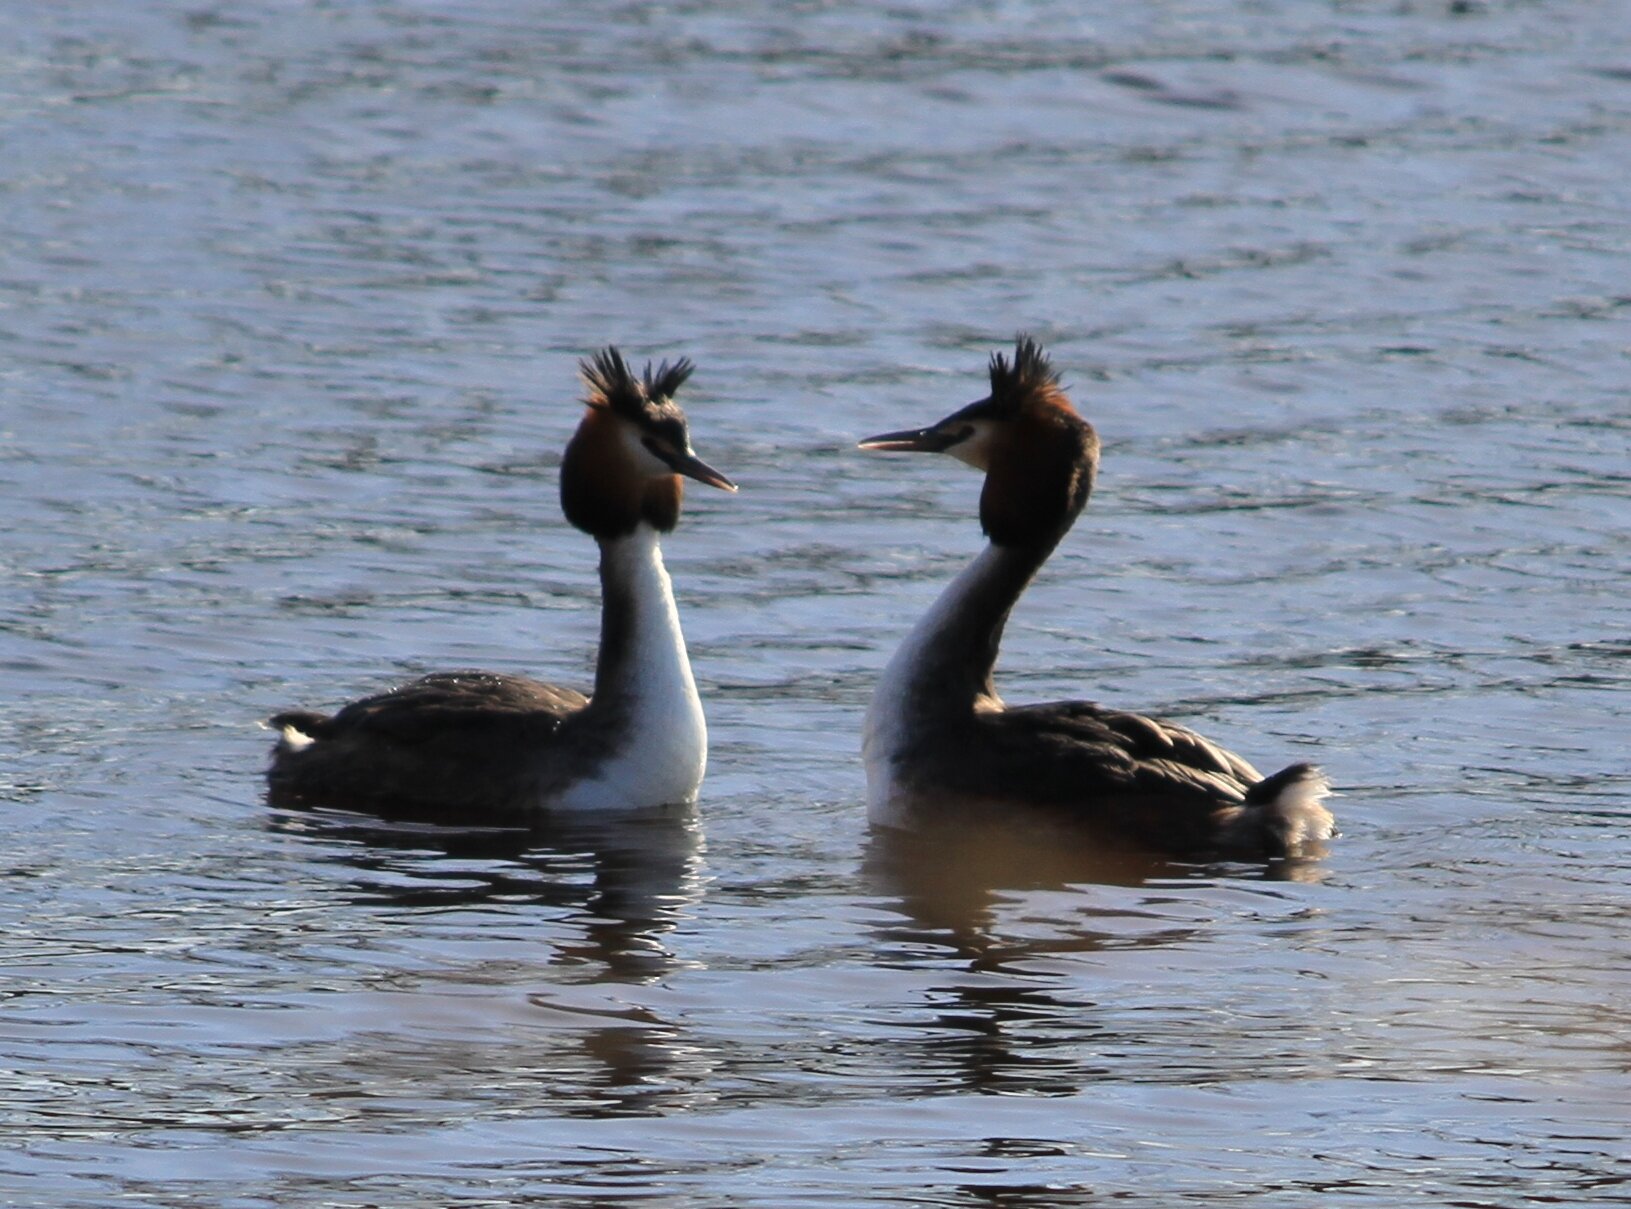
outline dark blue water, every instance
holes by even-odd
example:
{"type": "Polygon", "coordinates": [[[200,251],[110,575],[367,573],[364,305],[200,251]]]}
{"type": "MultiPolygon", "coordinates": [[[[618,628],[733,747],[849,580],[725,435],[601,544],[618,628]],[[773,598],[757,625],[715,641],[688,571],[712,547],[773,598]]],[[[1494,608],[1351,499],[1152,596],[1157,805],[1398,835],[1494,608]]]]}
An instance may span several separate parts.
{"type": "Polygon", "coordinates": [[[1631,539],[1631,8],[1624,3],[689,5],[170,4],[0,5],[0,793],[7,835],[0,895],[0,1193],[17,1205],[561,1204],[990,1206],[1622,1203],[1631,1193],[1627,918],[1631,918],[1631,539]],[[942,460],[864,456],[857,436],[927,421],[981,394],[984,359],[1023,328],[1042,338],[1107,445],[1098,496],[1013,618],[1000,672],[1010,702],[1083,695],[1181,718],[1264,766],[1317,759],[1339,784],[1343,839],[1300,879],[1034,850],[984,835],[905,845],[866,833],[857,732],[871,683],[912,620],[978,545],[975,477],[942,460]],[[667,550],[714,736],[709,778],[695,816],[557,832],[528,841],[270,812],[260,799],[267,712],[336,703],[425,669],[482,665],[586,685],[598,621],[592,546],[559,518],[554,467],[576,417],[575,359],[611,340],[634,356],[696,358],[688,407],[699,452],[744,485],[739,497],[697,492],[667,550]]]}

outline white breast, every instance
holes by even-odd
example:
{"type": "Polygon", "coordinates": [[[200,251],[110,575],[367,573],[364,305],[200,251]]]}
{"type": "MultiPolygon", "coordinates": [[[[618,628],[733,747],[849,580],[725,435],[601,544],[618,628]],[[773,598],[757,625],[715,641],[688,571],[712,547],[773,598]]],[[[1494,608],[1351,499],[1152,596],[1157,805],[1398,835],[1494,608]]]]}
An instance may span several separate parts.
{"type": "Polygon", "coordinates": [[[996,547],[988,545],[943,591],[931,607],[915,625],[885,667],[876,686],[863,723],[862,751],[868,786],[868,818],[873,825],[900,828],[908,826],[909,804],[897,776],[896,756],[904,746],[911,721],[908,708],[911,689],[926,659],[935,636],[944,628],[947,620],[960,612],[969,593],[991,573],[999,556],[996,547]]]}
{"type": "Polygon", "coordinates": [[[705,773],[707,740],[706,724],[691,669],[668,574],[664,567],[655,531],[642,524],[633,535],[605,544],[605,557],[615,561],[609,572],[631,587],[636,605],[631,637],[634,646],[628,677],[616,690],[626,699],[622,714],[629,727],[616,752],[590,776],[573,784],[551,805],[560,809],[595,811],[641,809],[694,802],[705,773]]]}

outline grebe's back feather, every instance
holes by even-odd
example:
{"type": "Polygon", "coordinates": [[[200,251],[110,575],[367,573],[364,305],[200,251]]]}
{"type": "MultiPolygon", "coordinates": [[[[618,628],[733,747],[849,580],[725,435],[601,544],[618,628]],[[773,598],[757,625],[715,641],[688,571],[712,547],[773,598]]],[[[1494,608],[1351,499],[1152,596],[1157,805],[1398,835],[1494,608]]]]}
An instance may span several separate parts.
{"type": "Polygon", "coordinates": [[[1296,854],[1303,841],[1327,838],[1333,833],[1331,816],[1319,803],[1329,790],[1323,775],[1311,764],[1296,764],[1266,779],[1249,763],[1184,726],[1086,702],[1058,702],[974,714],[975,733],[965,748],[986,756],[971,758],[956,783],[977,785],[995,799],[1011,798],[1015,787],[1001,783],[1005,770],[1028,766],[1024,792],[1028,801],[1079,811],[1085,802],[1097,802],[1116,828],[1169,851],[1205,850],[1260,852],[1280,856],[1296,854]]]}
{"type": "Polygon", "coordinates": [[[436,673],[350,704],[330,716],[303,710],[276,714],[268,724],[281,733],[268,779],[274,803],[291,806],[324,805],[380,809],[403,815],[466,815],[470,820],[524,816],[527,803],[540,801],[605,752],[563,733],[589,700],[576,690],[516,676],[472,671],[436,673]]]}

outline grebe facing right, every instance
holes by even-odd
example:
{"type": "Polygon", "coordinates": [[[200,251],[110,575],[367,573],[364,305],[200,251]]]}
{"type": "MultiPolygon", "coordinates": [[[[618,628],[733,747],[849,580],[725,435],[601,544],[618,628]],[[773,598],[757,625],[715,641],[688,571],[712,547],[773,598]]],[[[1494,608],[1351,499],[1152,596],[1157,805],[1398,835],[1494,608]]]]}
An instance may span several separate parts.
{"type": "Polygon", "coordinates": [[[692,372],[686,359],[636,377],[615,348],[609,347],[581,366],[588,406],[561,463],[561,502],[568,521],[595,538],[600,550],[602,620],[593,696],[513,675],[478,672],[436,673],[345,707],[331,717],[307,711],[283,712],[269,721],[280,734],[267,775],[274,804],[338,806],[447,822],[526,824],[551,811],[618,811],[687,804],[696,798],[706,765],[706,727],[658,538],[676,526],[682,498],[681,475],[734,493],[736,486],[693,454],[684,415],[672,397],[692,372]]]}
{"type": "Polygon", "coordinates": [[[1164,852],[1268,857],[1305,855],[1335,833],[1332,815],[1320,804],[1330,787],[1316,766],[1298,762],[1266,778],[1248,763],[1182,726],[1081,701],[1008,708],[997,695],[992,674],[1009,611],[1088,502],[1097,468],[1100,443],[1092,426],[1073,410],[1045,354],[1031,338],[1020,337],[1011,363],[1000,353],[990,359],[990,395],[923,429],[881,434],[859,443],[866,450],[946,453],[986,473],[979,515],[990,544],[939,597],[887,665],[867,712],[863,743],[872,822],[911,829],[955,808],[1041,810],[1096,826],[1164,852]]]}

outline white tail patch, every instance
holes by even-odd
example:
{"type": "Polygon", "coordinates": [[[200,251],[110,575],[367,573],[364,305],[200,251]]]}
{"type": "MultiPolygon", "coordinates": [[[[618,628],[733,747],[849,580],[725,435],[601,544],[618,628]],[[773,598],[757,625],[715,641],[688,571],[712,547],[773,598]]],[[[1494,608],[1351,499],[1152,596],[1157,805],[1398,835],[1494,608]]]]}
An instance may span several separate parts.
{"type": "Polygon", "coordinates": [[[1288,809],[1304,809],[1317,806],[1333,792],[1328,777],[1322,772],[1314,772],[1287,785],[1275,798],[1274,804],[1288,809]]]}
{"type": "Polygon", "coordinates": [[[1295,853],[1307,844],[1332,838],[1336,833],[1334,816],[1321,804],[1332,792],[1329,780],[1323,773],[1316,772],[1292,782],[1284,787],[1268,805],[1261,807],[1274,821],[1274,830],[1279,833],[1288,852],[1295,853]]]}
{"type": "Polygon", "coordinates": [[[289,752],[300,752],[311,746],[316,742],[315,738],[302,732],[291,725],[284,725],[280,731],[279,746],[289,752]]]}

